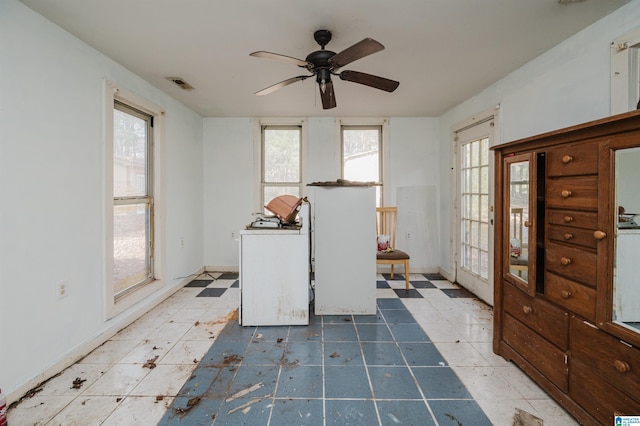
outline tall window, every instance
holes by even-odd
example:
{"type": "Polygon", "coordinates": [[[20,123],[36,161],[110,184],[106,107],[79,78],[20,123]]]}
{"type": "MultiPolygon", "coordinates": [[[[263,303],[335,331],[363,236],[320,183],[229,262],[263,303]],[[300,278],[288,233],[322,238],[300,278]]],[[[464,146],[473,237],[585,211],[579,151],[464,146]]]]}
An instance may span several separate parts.
{"type": "Polygon", "coordinates": [[[262,191],[262,205],[265,205],[275,197],[281,195],[292,195],[300,197],[302,193],[301,162],[302,146],[301,139],[302,131],[301,126],[262,126],[261,130],[262,150],[262,177],[261,181],[262,191]]]}
{"type": "Polygon", "coordinates": [[[152,131],[153,121],[150,115],[116,100],[114,104],[113,119],[113,275],[114,296],[116,300],[137,288],[153,280],[153,233],[152,154],[152,131]]]}
{"type": "Polygon", "coordinates": [[[382,126],[341,126],[342,152],[342,179],[365,182],[374,182],[379,185],[376,188],[376,206],[382,206],[382,126]]]}

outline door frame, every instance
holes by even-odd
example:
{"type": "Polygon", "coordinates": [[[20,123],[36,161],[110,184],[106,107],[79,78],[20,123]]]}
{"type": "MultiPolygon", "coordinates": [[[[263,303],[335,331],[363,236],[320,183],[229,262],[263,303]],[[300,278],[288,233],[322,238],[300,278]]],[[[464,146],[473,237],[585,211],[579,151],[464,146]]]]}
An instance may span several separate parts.
{"type": "MultiPolygon", "coordinates": [[[[453,281],[457,283],[458,275],[460,236],[460,175],[460,159],[458,151],[458,143],[456,139],[456,134],[464,130],[483,123],[489,120],[493,121],[489,138],[489,148],[498,144],[499,128],[499,113],[500,105],[486,110],[453,125],[450,130],[451,156],[452,171],[451,180],[451,191],[452,195],[451,206],[452,217],[450,233],[451,237],[450,257],[452,261],[452,267],[453,281]]],[[[489,208],[488,265],[487,288],[469,286],[468,290],[472,291],[479,298],[493,307],[493,284],[494,272],[493,268],[494,248],[494,207],[495,193],[494,189],[495,175],[495,162],[494,157],[490,151],[489,156],[489,197],[488,204],[489,208]]]]}

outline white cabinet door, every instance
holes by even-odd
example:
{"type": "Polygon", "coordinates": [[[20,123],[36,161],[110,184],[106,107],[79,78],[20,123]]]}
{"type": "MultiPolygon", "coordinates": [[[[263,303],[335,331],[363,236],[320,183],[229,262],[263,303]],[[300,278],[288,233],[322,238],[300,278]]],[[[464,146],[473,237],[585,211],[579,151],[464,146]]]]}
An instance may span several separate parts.
{"type": "Polygon", "coordinates": [[[241,231],[241,273],[240,277],[241,293],[241,324],[245,326],[268,325],[307,325],[309,320],[309,234],[286,234],[286,231],[274,231],[270,233],[252,233],[248,231],[241,231]]]}

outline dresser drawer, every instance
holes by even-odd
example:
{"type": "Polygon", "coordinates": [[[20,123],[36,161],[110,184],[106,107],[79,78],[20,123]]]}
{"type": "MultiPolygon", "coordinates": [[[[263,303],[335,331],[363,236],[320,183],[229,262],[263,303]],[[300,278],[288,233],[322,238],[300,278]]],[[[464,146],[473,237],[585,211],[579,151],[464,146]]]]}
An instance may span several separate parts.
{"type": "Polygon", "coordinates": [[[507,312],[503,318],[503,337],[504,341],[553,383],[564,392],[568,392],[568,370],[566,360],[566,354],[537,333],[533,331],[509,314],[507,312]]]}
{"type": "MultiPolygon", "coordinates": [[[[574,316],[571,320],[571,343],[572,357],[583,363],[613,385],[628,395],[632,395],[636,398],[640,398],[640,349],[635,348],[596,328],[592,325],[574,316]]],[[[640,409],[634,413],[640,415],[640,409]]]]}
{"type": "Polygon", "coordinates": [[[598,144],[584,144],[565,147],[553,150],[547,152],[546,157],[547,176],[551,177],[558,176],[569,176],[593,174],[598,174],[598,144]]]}
{"type": "Polygon", "coordinates": [[[547,221],[549,224],[566,226],[574,228],[597,229],[597,223],[598,217],[597,213],[591,212],[586,212],[567,210],[550,210],[546,211],[547,221]]]}
{"type": "Polygon", "coordinates": [[[545,267],[546,269],[562,276],[579,282],[595,288],[596,280],[596,256],[595,252],[570,246],[547,242],[545,253],[545,267]]]}
{"type": "MultiPolygon", "coordinates": [[[[619,415],[637,415],[640,411],[640,404],[629,396],[629,394],[625,394],[597,375],[586,365],[579,360],[574,360],[572,356],[571,362],[570,375],[570,396],[588,412],[603,425],[614,425],[614,416],[619,415]]],[[[634,395],[638,395],[637,389],[634,395]]]]}
{"type": "Polygon", "coordinates": [[[568,313],[561,310],[549,303],[539,298],[535,298],[531,297],[509,284],[504,283],[503,286],[504,291],[503,296],[503,303],[505,311],[565,351],[568,345],[569,317],[568,313]]]}
{"type": "Polygon", "coordinates": [[[598,180],[597,177],[573,177],[569,178],[564,178],[548,179],[546,183],[546,205],[551,208],[578,209],[597,211],[598,180]]]}
{"type": "Polygon", "coordinates": [[[544,295],[551,301],[579,315],[591,320],[595,320],[596,302],[596,293],[595,289],[591,288],[561,277],[549,272],[545,272],[545,284],[544,295]]]}
{"type": "Polygon", "coordinates": [[[573,228],[566,226],[549,225],[547,228],[547,236],[549,240],[561,241],[573,245],[581,246],[596,249],[598,240],[593,235],[594,230],[586,229],[573,228]]]}

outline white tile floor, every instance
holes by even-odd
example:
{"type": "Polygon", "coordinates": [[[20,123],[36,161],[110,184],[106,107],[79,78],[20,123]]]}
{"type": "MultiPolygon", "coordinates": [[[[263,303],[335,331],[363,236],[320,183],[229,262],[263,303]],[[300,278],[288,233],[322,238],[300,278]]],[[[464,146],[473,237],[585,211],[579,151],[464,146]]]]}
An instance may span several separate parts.
{"type": "MultiPolygon", "coordinates": [[[[238,288],[230,288],[220,297],[195,297],[203,288],[183,288],[86,357],[43,385],[41,391],[8,411],[9,425],[154,425],[160,420],[180,389],[238,305],[238,288]],[[75,379],[83,380],[79,389],[73,389],[75,379]],[[155,368],[144,367],[149,360],[153,360],[155,368]]],[[[421,299],[402,298],[402,300],[492,422],[496,425],[512,425],[516,407],[543,419],[545,425],[578,425],[573,419],[514,365],[493,354],[491,345],[493,320],[491,309],[473,298],[449,298],[439,288],[457,288],[447,281],[432,281],[438,288],[417,290],[425,297],[421,299]]],[[[378,289],[378,298],[398,298],[392,289],[378,289]]],[[[234,280],[218,280],[209,286],[229,287],[234,280]]],[[[392,287],[404,288],[404,281],[392,282],[392,287]]],[[[411,279],[425,279],[420,274],[411,279]]]]}

